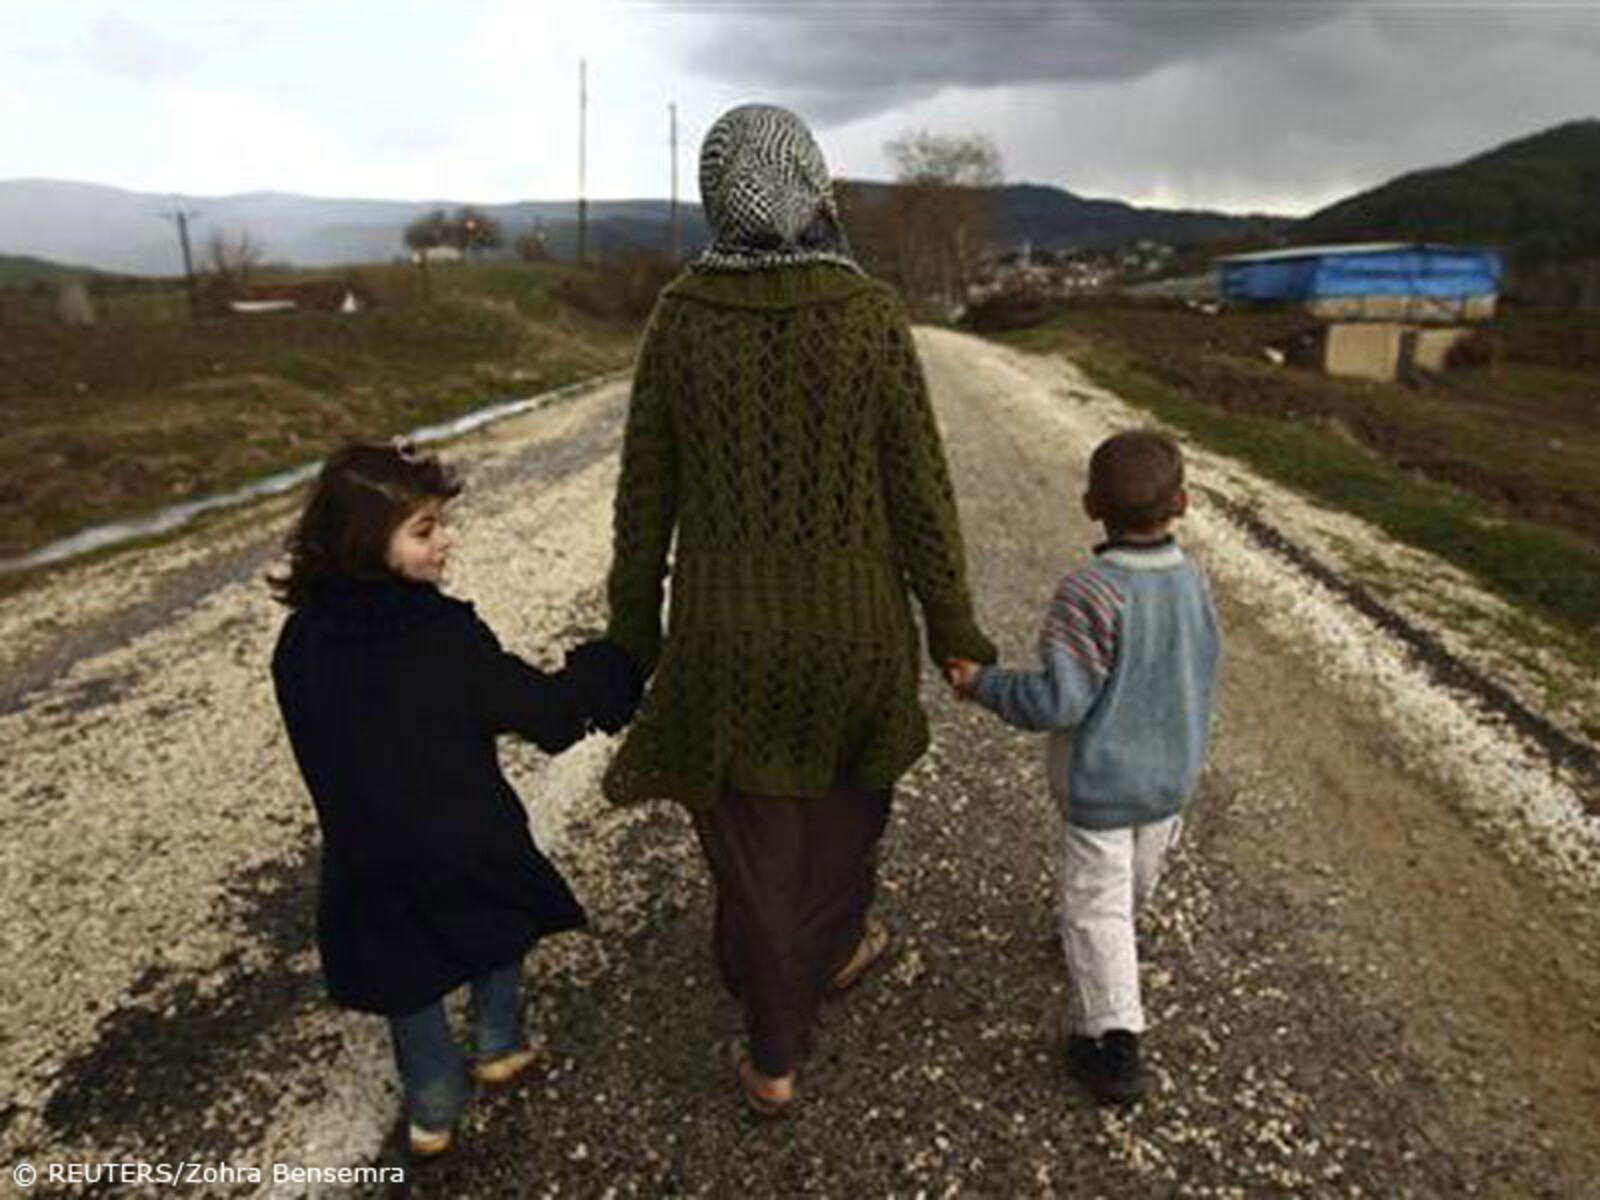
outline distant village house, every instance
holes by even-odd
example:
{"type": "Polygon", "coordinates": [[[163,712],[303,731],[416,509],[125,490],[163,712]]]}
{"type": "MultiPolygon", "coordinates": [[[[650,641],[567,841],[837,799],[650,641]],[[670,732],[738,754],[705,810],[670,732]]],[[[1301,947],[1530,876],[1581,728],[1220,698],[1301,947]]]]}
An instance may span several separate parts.
{"type": "Polygon", "coordinates": [[[229,310],[241,314],[254,314],[271,312],[300,311],[351,313],[370,307],[371,300],[360,288],[347,283],[323,280],[275,284],[247,285],[229,301],[229,310]]]}
{"type": "Polygon", "coordinates": [[[413,262],[420,266],[441,263],[457,263],[463,261],[463,253],[459,248],[449,245],[436,245],[413,251],[413,262]]]}

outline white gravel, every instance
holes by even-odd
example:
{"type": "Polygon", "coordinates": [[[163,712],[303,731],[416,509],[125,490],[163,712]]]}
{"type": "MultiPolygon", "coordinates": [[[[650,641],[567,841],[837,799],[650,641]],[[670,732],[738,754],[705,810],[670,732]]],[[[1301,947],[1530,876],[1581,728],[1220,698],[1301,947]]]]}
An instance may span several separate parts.
{"type": "MultiPolygon", "coordinates": [[[[265,960],[266,949],[225,904],[230,884],[255,867],[296,860],[314,839],[313,817],[281,732],[266,667],[281,615],[257,578],[214,586],[160,624],[86,653],[0,718],[5,771],[0,778],[0,901],[7,915],[0,968],[0,1068],[14,1112],[0,1139],[0,1159],[105,1155],[138,1147],[53,1145],[40,1111],[63,1064],[90,1048],[105,1014],[149,1002],[132,991],[153,964],[206,989],[265,960]]],[[[1254,542],[1222,512],[1197,503],[1183,533],[1221,590],[1256,607],[1284,637],[1307,647],[1329,679],[1368,703],[1456,793],[1470,817],[1587,894],[1600,896],[1600,824],[1521,739],[1427,677],[1377,626],[1254,542]]],[[[608,560],[614,454],[550,482],[516,469],[530,445],[556,447],[620,410],[623,389],[614,387],[470,436],[448,456],[486,484],[457,502],[462,534],[449,587],[472,600],[508,646],[551,666],[579,628],[601,620],[600,586],[608,560]]],[[[1504,607],[1429,557],[1395,547],[1361,523],[1306,503],[1230,462],[1190,448],[1192,481],[1253,508],[1286,536],[1371,587],[1485,673],[1508,681],[1530,705],[1573,693],[1599,710],[1592,683],[1572,676],[1552,635],[1538,655],[1506,652],[1504,607]]],[[[243,1161],[337,1165],[371,1160],[398,1111],[381,1021],[322,1008],[296,1032],[332,1045],[331,1059],[274,1065],[277,1106],[243,1161]]],[[[280,538],[291,511],[279,502],[214,522],[187,539],[60,572],[0,607],[0,669],[10,678],[80,631],[116,621],[224,553],[247,554],[263,537],[280,538]]],[[[602,931],[649,919],[652,897],[630,893],[628,873],[604,866],[635,816],[605,810],[596,787],[612,746],[597,737],[553,761],[528,749],[507,749],[507,773],[529,803],[536,837],[575,878],[602,931]]],[[[938,331],[921,333],[929,344],[962,354],[991,384],[997,414],[1015,405],[1056,430],[1073,463],[1110,431],[1148,420],[1059,361],[1027,357],[938,331]]],[[[1106,1143],[1152,1180],[1171,1179],[1169,1163],[1107,1116],[1106,1143]]],[[[582,974],[610,952],[603,938],[554,946],[539,970],[582,974]]],[[[1299,1103],[1287,1082],[1264,1078],[1261,1092],[1275,1118],[1299,1103]]],[[[1284,1129],[1263,1123],[1262,1154],[1282,1165],[1284,1129]]],[[[1258,1176],[1259,1185],[1314,1190],[1319,1180],[1283,1174],[1258,1176]]],[[[893,968],[910,983],[924,967],[914,952],[893,968]]],[[[1071,1182],[1040,1177],[1041,1191],[1071,1182]]]]}

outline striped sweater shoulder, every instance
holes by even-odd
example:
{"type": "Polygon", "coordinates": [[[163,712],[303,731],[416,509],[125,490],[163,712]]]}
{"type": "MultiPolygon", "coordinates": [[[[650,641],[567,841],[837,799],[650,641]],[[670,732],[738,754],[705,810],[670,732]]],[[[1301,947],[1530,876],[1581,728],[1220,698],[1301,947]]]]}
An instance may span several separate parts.
{"type": "Polygon", "coordinates": [[[1049,604],[1041,636],[1042,648],[1047,651],[1059,648],[1069,654],[1085,668],[1098,676],[1108,676],[1115,662],[1121,614],[1127,602],[1126,594],[1097,563],[1090,563],[1072,572],[1061,580],[1049,604]]]}

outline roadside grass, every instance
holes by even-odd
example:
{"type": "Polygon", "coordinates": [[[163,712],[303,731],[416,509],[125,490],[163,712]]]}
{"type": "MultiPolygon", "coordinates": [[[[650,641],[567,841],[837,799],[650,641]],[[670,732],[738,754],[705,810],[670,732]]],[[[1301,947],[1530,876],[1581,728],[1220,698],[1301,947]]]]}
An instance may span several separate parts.
{"type": "Polygon", "coordinates": [[[0,558],[10,558],[90,525],[139,515],[165,505],[222,490],[320,457],[350,438],[383,438],[505,400],[527,396],[627,366],[642,323],[634,318],[585,311],[567,299],[574,276],[603,292],[607,275],[562,264],[492,264],[436,265],[425,282],[409,264],[338,271],[264,273],[260,281],[347,280],[376,303],[356,314],[296,312],[189,319],[186,295],[177,281],[117,281],[96,292],[97,324],[70,328],[56,319],[52,298],[34,291],[0,291],[0,558]]]}
{"type": "Polygon", "coordinates": [[[1007,343],[1038,352],[1068,350],[1095,381],[1215,450],[1239,459],[1270,478],[1364,519],[1404,543],[1426,550],[1472,574],[1497,595],[1550,621],[1576,639],[1573,649],[1600,668],[1600,527],[1587,539],[1568,526],[1573,502],[1585,512],[1600,490],[1600,473],[1586,467],[1600,439],[1599,420],[1562,456],[1561,436],[1588,411],[1600,411],[1600,392],[1586,370],[1512,362],[1419,400],[1408,387],[1353,384],[1260,362],[1261,328],[1192,314],[1168,314],[1168,325],[1190,327],[1187,348],[1168,331],[1153,355],[1142,354],[1137,334],[1146,323],[1138,317],[1120,329],[1118,314],[1101,306],[1086,313],[1069,311],[1032,330],[1000,335],[1007,343]],[[1539,488],[1565,491],[1568,503],[1548,521],[1534,519],[1542,510],[1525,495],[1530,477],[1539,488]],[[1516,422],[1514,405],[1532,389],[1539,397],[1516,422]],[[1471,414],[1459,394],[1486,403],[1492,392],[1495,404],[1471,414]],[[1511,385],[1495,394],[1498,380],[1511,385]]]}

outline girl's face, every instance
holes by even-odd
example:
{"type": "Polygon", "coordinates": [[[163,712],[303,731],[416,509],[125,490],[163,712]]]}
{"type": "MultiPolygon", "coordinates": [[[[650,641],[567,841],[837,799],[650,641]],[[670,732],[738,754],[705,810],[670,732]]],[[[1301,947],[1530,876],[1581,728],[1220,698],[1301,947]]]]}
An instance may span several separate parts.
{"type": "Polygon", "coordinates": [[[443,579],[454,537],[443,518],[444,500],[426,499],[409,514],[391,535],[385,557],[386,565],[396,574],[408,581],[437,584],[443,579]]]}

